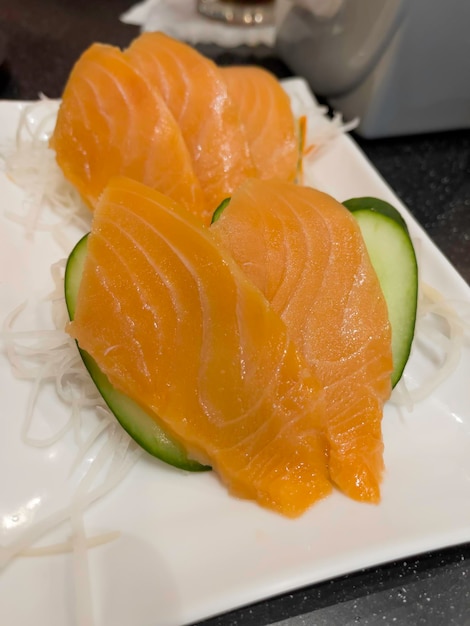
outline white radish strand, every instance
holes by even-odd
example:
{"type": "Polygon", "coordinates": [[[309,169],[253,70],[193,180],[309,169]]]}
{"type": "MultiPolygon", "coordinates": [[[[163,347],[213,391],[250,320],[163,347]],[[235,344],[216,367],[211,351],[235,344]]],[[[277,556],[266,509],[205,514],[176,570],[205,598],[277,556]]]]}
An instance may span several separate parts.
{"type": "Polygon", "coordinates": [[[126,433],[114,423],[111,429],[111,433],[108,439],[103,445],[84,476],[75,492],[71,508],[71,517],[73,536],[74,573],[76,609],[78,624],[85,626],[92,626],[94,619],[88,559],[87,541],[83,516],[83,512],[87,509],[87,497],[93,484],[109,460],[110,456],[114,454],[114,462],[124,462],[130,441],[126,433]]]}
{"type": "MultiPolygon", "coordinates": [[[[32,525],[12,544],[2,549],[0,557],[0,568],[5,566],[16,556],[31,548],[34,543],[57,526],[69,520],[73,527],[72,543],[73,547],[77,605],[81,607],[80,612],[81,624],[92,624],[91,605],[86,551],[89,546],[84,531],[83,513],[95,501],[117,486],[141,454],[135,450],[127,433],[122,429],[108,410],[90,377],[79,355],[76,344],[63,330],[25,331],[16,331],[13,326],[27,305],[23,303],[12,311],[4,321],[2,335],[13,372],[19,378],[32,380],[33,384],[22,429],[22,439],[26,445],[43,447],[51,445],[64,437],[69,430],[73,428],[77,451],[69,474],[78,471],[89,451],[99,445],[92,462],[86,461],[86,470],[73,494],[70,505],[32,525]],[[55,386],[57,396],[72,408],[69,420],[52,435],[43,439],[34,439],[29,433],[41,389],[52,382],[55,386]],[[82,419],[82,409],[95,408],[93,419],[97,421],[89,434],[84,434],[82,419]],[[99,486],[95,486],[104,471],[106,476],[99,486]]],[[[64,263],[60,262],[51,268],[56,289],[49,295],[55,320],[63,328],[67,317],[63,295],[63,275],[64,263]]]]}
{"type": "Polygon", "coordinates": [[[470,333],[470,307],[468,303],[462,302],[452,302],[444,298],[438,291],[426,284],[421,284],[420,295],[411,358],[415,352],[420,352],[427,356],[427,360],[431,363],[439,359],[434,365],[433,374],[412,389],[407,383],[406,368],[405,374],[394,389],[391,400],[395,404],[404,406],[409,411],[413,410],[414,404],[430,396],[438,386],[451,376],[458,366],[465,341],[469,339],[470,333]],[[440,355],[435,355],[438,348],[440,355]],[[462,314],[457,313],[457,307],[462,314]],[[428,352],[433,348],[433,353],[428,352]]]}
{"type": "Polygon", "coordinates": [[[95,622],[93,614],[93,607],[91,585],[89,569],[87,540],[82,510],[78,501],[71,506],[71,518],[73,553],[73,569],[74,573],[73,577],[75,589],[75,611],[77,624],[80,626],[93,626],[95,622]]]}
{"type": "MultiPolygon", "coordinates": [[[[41,546],[27,548],[19,553],[18,556],[23,557],[39,557],[59,555],[69,553],[73,551],[73,540],[63,541],[52,544],[41,546]]],[[[107,544],[116,540],[121,536],[121,533],[117,531],[112,531],[91,536],[86,538],[86,544],[88,549],[107,544]]]]}
{"type": "MultiPolygon", "coordinates": [[[[84,474],[75,492],[71,505],[32,525],[16,542],[4,549],[0,559],[0,569],[19,553],[28,548],[45,534],[72,517],[72,513],[77,518],[79,510],[84,511],[95,501],[117,486],[140,456],[141,450],[134,447],[129,450],[131,441],[126,432],[122,430],[118,424],[104,408],[100,407],[98,415],[106,420],[97,426],[80,449],[71,469],[77,468],[87,452],[111,424],[111,432],[84,474]],[[100,485],[92,490],[92,486],[108,463],[109,467],[106,477],[100,485]]],[[[76,567],[83,569],[83,537],[80,538],[79,547],[75,546],[77,557],[82,563],[76,567]]],[[[83,589],[77,594],[81,597],[85,593],[83,589]]]]}
{"type": "Polygon", "coordinates": [[[102,400],[95,388],[93,395],[89,398],[84,394],[84,390],[90,389],[91,385],[87,383],[87,377],[83,370],[83,366],[74,342],[63,331],[53,330],[26,332],[20,332],[16,338],[12,327],[19,313],[24,310],[24,303],[13,311],[6,319],[2,331],[2,336],[5,342],[7,354],[11,363],[13,374],[20,379],[33,380],[33,385],[30,391],[26,412],[21,429],[21,438],[25,444],[37,447],[47,447],[60,440],[73,425],[73,416],[52,435],[43,439],[32,438],[29,434],[33,420],[36,404],[41,390],[47,382],[55,383],[57,394],[63,401],[69,404],[76,403],[77,395],[81,398],[81,406],[93,406],[102,400]],[[83,385],[77,386],[75,393],[69,379],[73,379],[74,375],[79,378],[83,385]],[[19,345],[18,340],[29,340],[37,338],[36,345],[19,345]]]}
{"type": "Polygon", "coordinates": [[[14,143],[5,150],[3,156],[5,172],[11,180],[25,191],[22,215],[8,210],[6,216],[23,227],[27,236],[31,239],[37,231],[48,231],[67,253],[73,243],[67,234],[67,227],[76,226],[85,232],[90,229],[91,213],[85,206],[78,192],[65,178],[56,161],[54,152],[49,146],[49,139],[55,123],[59,102],[44,99],[25,106],[21,112],[14,143]],[[58,219],[54,222],[45,219],[46,210],[51,211],[58,219]]]}
{"type": "MultiPolygon", "coordinates": [[[[0,552],[0,571],[6,567],[14,558],[34,544],[44,536],[71,518],[71,505],[62,508],[28,527],[20,537],[9,545],[2,548],[0,552]]],[[[119,485],[140,457],[143,451],[132,448],[124,458],[120,455],[114,454],[111,460],[108,471],[102,483],[86,494],[84,500],[84,504],[88,508],[94,503],[113,490],[119,485]]]]}
{"type": "Polygon", "coordinates": [[[107,412],[102,411],[105,415],[103,420],[99,423],[97,425],[93,431],[89,435],[87,439],[82,443],[80,448],[72,465],[70,471],[71,475],[75,470],[78,467],[85,457],[85,456],[98,440],[105,431],[111,427],[112,423],[108,418],[107,412]]]}

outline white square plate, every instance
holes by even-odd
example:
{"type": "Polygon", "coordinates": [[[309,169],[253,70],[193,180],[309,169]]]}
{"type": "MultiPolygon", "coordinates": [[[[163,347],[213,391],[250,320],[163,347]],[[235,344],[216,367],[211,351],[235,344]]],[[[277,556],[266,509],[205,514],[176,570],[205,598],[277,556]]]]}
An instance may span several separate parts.
{"type": "MultiPolygon", "coordinates": [[[[470,350],[467,342],[456,370],[431,396],[416,405],[411,413],[387,405],[383,422],[386,470],[382,501],[379,506],[359,505],[336,492],[294,522],[229,496],[212,473],[190,474],[166,466],[148,456],[141,457],[121,485],[87,511],[84,518],[87,534],[119,530],[119,539],[88,551],[93,611],[98,626],[179,626],[312,583],[410,555],[470,540],[470,350]]],[[[72,439],[66,437],[49,447],[36,449],[21,442],[21,428],[32,383],[14,378],[4,352],[0,352],[0,540],[3,546],[18,538],[30,525],[67,500],[69,466],[76,453],[72,439]]],[[[306,181],[335,196],[339,200],[365,195],[380,197],[394,204],[403,213],[417,246],[422,280],[438,289],[447,298],[470,307],[470,288],[444,258],[348,136],[343,135],[333,140],[323,152],[306,167],[306,181]]],[[[48,232],[39,232],[29,240],[20,227],[5,216],[2,211],[21,211],[24,195],[0,171],[0,319],[27,298],[30,304],[17,322],[20,329],[52,328],[48,306],[38,304],[52,289],[49,267],[65,254],[48,232]]],[[[74,559],[70,553],[53,556],[15,558],[0,574],[0,613],[4,623],[26,626],[33,623],[61,626],[76,624],[74,559]]],[[[53,430],[66,420],[68,410],[51,387],[42,393],[34,427],[53,430]]],[[[0,144],[4,144],[14,136],[22,103],[4,102],[0,104],[0,144]]],[[[283,84],[296,103],[312,110],[313,100],[303,80],[294,79],[283,84]]],[[[414,354],[406,370],[411,382],[425,365],[421,356],[414,354]]],[[[53,536],[60,539],[70,535],[70,524],[64,524],[53,536]]],[[[77,231],[70,230],[71,241],[79,239],[77,231]]]]}

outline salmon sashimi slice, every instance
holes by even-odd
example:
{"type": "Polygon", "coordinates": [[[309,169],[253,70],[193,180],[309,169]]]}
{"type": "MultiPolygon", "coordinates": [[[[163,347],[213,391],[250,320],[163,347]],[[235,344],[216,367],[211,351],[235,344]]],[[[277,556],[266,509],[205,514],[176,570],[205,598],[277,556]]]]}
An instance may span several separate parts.
{"type": "Polygon", "coordinates": [[[160,32],[147,32],[138,37],[125,52],[126,56],[152,86],[159,90],[179,125],[192,157],[195,170],[205,194],[206,208],[203,218],[208,223],[213,212],[220,202],[229,195],[248,177],[257,175],[237,109],[230,97],[220,69],[211,61],[191,47],[160,32]]]}
{"type": "Polygon", "coordinates": [[[111,177],[124,175],[158,189],[181,203],[189,210],[199,213],[203,198],[199,181],[193,169],[192,161],[178,125],[158,91],[151,88],[116,47],[94,43],[75,64],[65,88],[51,144],[56,153],[57,161],[65,176],[78,190],[91,209],[95,206],[101,193],[111,177]]]}
{"type": "Polygon", "coordinates": [[[370,262],[358,225],[347,209],[331,197],[313,189],[292,184],[251,180],[240,187],[211,229],[253,283],[259,287],[286,324],[290,335],[325,388],[328,411],[329,462],[331,478],[344,493],[357,500],[376,502],[380,499],[380,485],[383,468],[383,445],[381,427],[383,405],[391,392],[390,376],[392,371],[391,334],[387,308],[378,280],[370,262]]]}
{"type": "Polygon", "coordinates": [[[114,386],[149,410],[158,422],[183,444],[191,456],[213,466],[232,493],[289,516],[297,516],[332,489],[327,466],[327,445],[323,430],[325,418],[324,391],[289,338],[283,321],[230,257],[221,250],[209,229],[167,197],[127,178],[110,182],[95,210],[75,316],[67,329],[83,349],[90,353],[114,386]]]}
{"type": "Polygon", "coordinates": [[[260,67],[248,66],[234,66],[221,69],[231,97],[237,107],[241,121],[244,125],[254,163],[258,171],[258,179],[276,179],[290,182],[296,180],[300,156],[296,122],[291,107],[290,99],[276,78],[269,72],[260,67]]]}

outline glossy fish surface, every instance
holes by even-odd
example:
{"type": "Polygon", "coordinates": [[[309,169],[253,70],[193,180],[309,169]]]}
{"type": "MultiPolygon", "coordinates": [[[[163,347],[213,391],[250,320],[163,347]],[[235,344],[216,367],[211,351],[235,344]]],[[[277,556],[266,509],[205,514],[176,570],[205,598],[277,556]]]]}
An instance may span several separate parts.
{"type": "Polygon", "coordinates": [[[390,376],[392,371],[391,334],[387,308],[377,277],[373,269],[357,223],[347,209],[330,196],[314,189],[285,183],[250,180],[239,188],[219,218],[211,228],[251,281],[257,285],[284,321],[290,336],[325,389],[329,445],[329,464],[331,480],[348,496],[361,501],[378,502],[380,498],[380,483],[384,467],[381,425],[384,404],[391,392],[390,376]]]}
{"type": "Polygon", "coordinates": [[[192,457],[213,466],[232,494],[248,499],[288,516],[295,517],[332,490],[327,464],[328,447],[324,432],[325,408],[323,388],[287,334],[286,325],[266,299],[218,244],[212,232],[168,197],[128,179],[116,179],[109,184],[95,210],[75,316],[68,330],[83,349],[90,353],[115,387],[136,400],[182,443],[192,457]]]}
{"type": "Polygon", "coordinates": [[[196,214],[200,213],[203,201],[201,186],[193,168],[192,160],[178,125],[159,92],[151,87],[133,67],[118,48],[102,44],[93,44],[83,54],[74,66],[64,91],[55,129],[51,139],[51,146],[56,152],[56,159],[65,176],[78,190],[90,208],[94,208],[104,188],[112,177],[125,176],[139,181],[168,195],[196,214]]]}
{"type": "Polygon", "coordinates": [[[204,222],[209,223],[212,213],[223,199],[229,195],[248,177],[257,176],[244,128],[239,116],[238,109],[232,99],[220,68],[193,48],[160,32],[148,32],[135,39],[124,54],[151,86],[159,91],[180,127],[193,161],[194,169],[204,191],[205,201],[204,222]]]}
{"type": "Polygon", "coordinates": [[[223,77],[227,84],[230,95],[237,106],[241,121],[244,126],[253,160],[258,172],[258,178],[267,180],[274,179],[290,182],[296,180],[299,160],[299,140],[294,116],[292,112],[290,99],[274,75],[260,67],[250,66],[234,66],[222,68],[223,77]]]}

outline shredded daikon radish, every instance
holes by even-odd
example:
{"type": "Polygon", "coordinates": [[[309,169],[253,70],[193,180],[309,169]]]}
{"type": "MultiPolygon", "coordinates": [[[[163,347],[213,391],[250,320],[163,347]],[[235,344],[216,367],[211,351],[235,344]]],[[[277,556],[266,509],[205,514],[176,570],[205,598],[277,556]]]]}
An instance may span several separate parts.
{"type": "Polygon", "coordinates": [[[72,506],[71,520],[73,549],[73,563],[75,590],[75,608],[77,623],[82,626],[93,626],[94,622],[90,577],[89,570],[87,542],[85,527],[81,506],[81,502],[78,499],[72,506]]]}
{"type": "MultiPolygon", "coordinates": [[[[25,308],[25,303],[17,307],[6,319],[3,325],[2,335],[14,374],[23,379],[31,379],[33,383],[21,432],[24,443],[31,446],[49,446],[58,441],[73,427],[77,451],[70,470],[69,478],[79,470],[86,455],[92,447],[98,446],[98,450],[72,494],[71,500],[68,505],[33,524],[14,541],[2,549],[0,556],[0,569],[6,567],[10,561],[18,555],[36,554],[51,555],[50,549],[31,547],[35,542],[66,521],[70,522],[72,533],[70,545],[73,555],[73,563],[75,594],[75,612],[78,626],[93,626],[94,620],[88,559],[89,539],[86,534],[84,515],[91,504],[116,487],[123,479],[142,453],[111,415],[94,385],[80,357],[75,343],[63,330],[67,317],[63,293],[63,280],[64,262],[52,265],[51,271],[55,288],[50,297],[53,318],[58,329],[15,332],[14,323],[25,308]],[[72,408],[70,417],[54,434],[41,440],[31,437],[29,433],[41,389],[48,383],[54,384],[58,397],[72,408]],[[81,421],[82,408],[94,407],[97,422],[88,436],[84,436],[81,421]],[[104,471],[104,478],[99,482],[104,471]]],[[[62,548],[52,553],[64,552],[62,548]]]]}
{"type": "Polygon", "coordinates": [[[312,100],[310,95],[306,101],[304,95],[296,92],[291,93],[287,90],[290,97],[292,110],[297,122],[299,138],[299,143],[301,150],[301,160],[304,165],[312,162],[323,152],[334,139],[356,128],[360,119],[356,118],[348,122],[344,122],[341,112],[334,112],[330,115],[328,107],[312,100]]]}
{"type": "MultiPolygon", "coordinates": [[[[50,556],[69,553],[73,551],[73,540],[68,540],[68,541],[51,544],[43,546],[39,546],[27,548],[19,553],[18,556],[27,557],[37,557],[50,556]]],[[[117,531],[112,531],[101,534],[90,536],[86,538],[86,545],[88,549],[101,546],[114,541],[120,537],[121,533],[117,531]]]]}
{"type": "MultiPolygon", "coordinates": [[[[3,550],[0,560],[0,569],[18,554],[23,552],[39,539],[57,526],[74,517],[75,531],[80,531],[80,516],[90,505],[118,485],[142,453],[108,411],[92,382],[78,354],[75,343],[62,331],[54,331],[53,346],[57,347],[57,332],[61,332],[64,351],[68,353],[68,357],[51,363],[50,359],[54,352],[49,349],[47,338],[48,331],[44,331],[46,335],[39,333],[40,347],[33,351],[34,358],[40,360],[40,354],[50,376],[55,372],[57,377],[61,378],[68,375],[72,371],[77,393],[71,395],[65,394],[62,398],[74,403],[75,410],[82,408],[77,400],[84,397],[84,406],[97,405],[96,417],[101,420],[78,450],[77,455],[72,464],[72,471],[78,467],[87,452],[107,430],[109,434],[82,478],[69,505],[31,526],[14,542],[3,550]],[[94,486],[106,465],[108,469],[102,484],[94,486]],[[79,366],[72,366],[76,360],[79,366]]],[[[15,370],[23,377],[29,372],[29,377],[36,377],[38,372],[19,365],[18,350],[12,350],[14,332],[11,325],[24,307],[20,306],[12,313],[5,324],[8,328],[8,340],[15,370]]],[[[75,544],[75,553],[78,560],[77,570],[84,571],[83,551],[86,547],[86,538],[80,535],[75,544]]],[[[86,589],[81,588],[77,590],[77,597],[86,604],[86,589]]],[[[20,339],[29,338],[27,333],[19,333],[20,339]]],[[[34,400],[37,401],[37,395],[34,391],[34,400]]],[[[37,330],[32,334],[37,337],[37,330]]],[[[26,351],[27,357],[32,355],[26,351]]],[[[25,443],[31,443],[27,438],[25,443]]]]}
{"type": "Polygon", "coordinates": [[[102,410],[101,407],[97,407],[97,412],[102,411],[103,417],[102,421],[97,424],[95,428],[81,446],[78,452],[74,462],[70,470],[70,474],[76,469],[92,446],[98,441],[101,436],[113,423],[109,414],[109,411],[102,410]]]}
{"type": "Polygon", "coordinates": [[[327,117],[328,110],[327,107],[318,106],[320,119],[321,123],[315,124],[310,131],[307,128],[307,139],[306,150],[304,154],[304,161],[309,163],[313,160],[327,147],[329,143],[337,137],[350,131],[357,127],[359,121],[357,118],[346,123],[343,121],[342,116],[339,112],[335,112],[331,118],[327,117]],[[326,119],[329,123],[324,123],[326,119]]]}
{"type": "Polygon", "coordinates": [[[125,459],[130,440],[124,432],[115,423],[111,428],[111,435],[94,459],[90,468],[81,481],[74,495],[71,510],[71,518],[73,534],[74,575],[77,619],[79,624],[90,626],[94,623],[88,560],[87,541],[83,516],[82,512],[87,509],[87,496],[91,486],[109,458],[110,454],[114,454],[117,459],[125,459]]]}
{"type": "MultiPolygon", "coordinates": [[[[23,534],[10,544],[2,549],[0,553],[0,570],[4,569],[10,561],[58,526],[70,519],[71,513],[71,506],[67,505],[28,527],[23,534]]],[[[92,490],[87,493],[83,504],[87,507],[100,499],[119,485],[142,454],[142,450],[132,445],[130,451],[124,458],[113,456],[110,463],[109,468],[103,481],[92,490]]]]}
{"type": "Polygon", "coordinates": [[[49,139],[54,128],[59,102],[44,97],[40,100],[24,106],[21,113],[14,144],[5,148],[2,155],[7,176],[25,192],[25,199],[23,203],[23,210],[20,214],[7,210],[6,215],[12,220],[22,225],[28,237],[32,237],[36,231],[49,231],[53,237],[65,251],[69,251],[72,243],[66,229],[73,225],[85,231],[89,229],[91,216],[81,199],[79,193],[65,178],[56,161],[54,152],[49,146],[49,139]],[[50,212],[55,216],[55,220],[50,220],[50,212]]]}
{"type": "Polygon", "coordinates": [[[418,352],[425,356],[428,363],[433,365],[432,370],[425,379],[411,385],[406,372],[393,391],[391,399],[392,403],[404,406],[410,412],[416,403],[431,395],[436,388],[452,375],[459,363],[464,343],[470,337],[470,304],[463,302],[452,302],[446,299],[434,288],[426,284],[421,284],[415,331],[410,359],[418,352]]]}
{"type": "Polygon", "coordinates": [[[50,381],[56,386],[57,394],[65,403],[76,407],[78,402],[82,407],[103,404],[100,396],[83,366],[74,341],[62,330],[24,331],[15,333],[13,326],[20,313],[25,309],[27,303],[22,303],[8,315],[4,322],[1,335],[4,341],[7,354],[15,377],[33,381],[21,430],[22,439],[26,444],[39,447],[47,447],[60,440],[73,424],[73,418],[77,416],[73,411],[70,419],[51,436],[40,440],[29,435],[33,420],[35,408],[41,389],[50,381]]]}
{"type": "Polygon", "coordinates": [[[71,490],[71,499],[67,505],[33,524],[16,540],[2,550],[0,557],[0,569],[8,564],[14,557],[28,549],[37,541],[56,527],[67,520],[71,523],[77,606],[79,625],[92,624],[92,610],[88,574],[87,554],[88,542],[85,532],[83,515],[92,503],[117,486],[140,456],[141,451],[110,413],[90,377],[80,357],[76,344],[64,331],[67,315],[63,293],[64,262],[52,265],[51,272],[55,287],[47,299],[51,304],[52,315],[58,328],[28,331],[17,331],[15,325],[28,303],[23,303],[14,309],[4,321],[1,334],[14,375],[22,379],[29,379],[33,382],[21,431],[24,444],[31,446],[49,446],[63,438],[69,430],[73,427],[76,450],[68,477],[81,470],[81,478],[77,486],[71,490]],[[48,385],[53,385],[59,398],[71,408],[69,420],[59,426],[51,436],[38,439],[29,435],[42,388],[48,385]],[[86,428],[82,423],[83,409],[93,408],[93,423],[86,428]],[[87,457],[83,473],[83,462],[93,448],[92,462],[87,457]]]}

